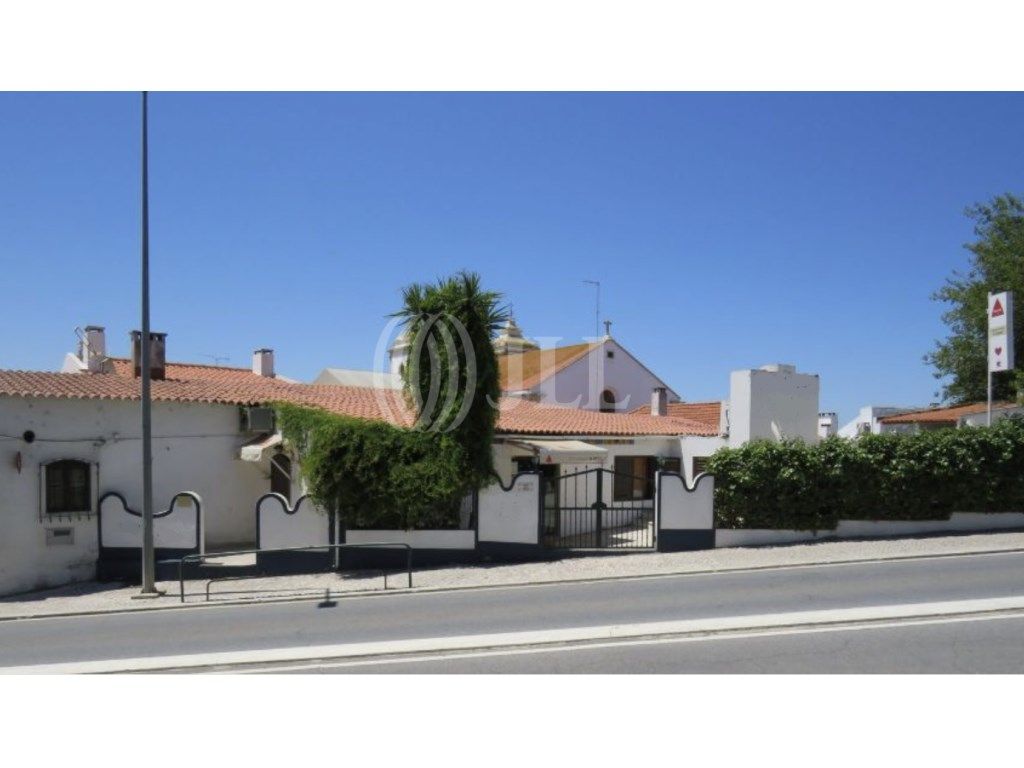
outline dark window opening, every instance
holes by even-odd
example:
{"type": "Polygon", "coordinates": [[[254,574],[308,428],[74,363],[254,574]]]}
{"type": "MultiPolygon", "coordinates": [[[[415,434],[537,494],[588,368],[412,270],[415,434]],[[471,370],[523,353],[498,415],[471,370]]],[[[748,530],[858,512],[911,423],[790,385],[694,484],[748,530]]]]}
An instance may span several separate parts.
{"type": "Polygon", "coordinates": [[[286,455],[281,453],[271,457],[270,491],[281,495],[291,503],[291,478],[292,466],[290,458],[286,455]]]}
{"type": "Polygon", "coordinates": [[[682,472],[681,459],[677,457],[666,457],[661,460],[662,465],[661,467],[664,472],[673,472],[679,474],[682,472]]]}
{"type": "Polygon", "coordinates": [[[600,412],[614,412],[616,409],[616,402],[615,395],[611,390],[607,389],[602,391],[600,401],[600,412]]]}
{"type": "Polygon", "coordinates": [[[655,472],[658,464],[656,458],[651,456],[620,456],[615,459],[615,473],[613,493],[613,501],[624,501],[653,500],[655,472]]]}
{"type": "Polygon", "coordinates": [[[706,471],[709,457],[694,457],[692,460],[692,478],[696,478],[697,475],[706,471]]]}
{"type": "Polygon", "coordinates": [[[71,460],[63,460],[46,465],[45,471],[46,491],[46,513],[53,514],[92,511],[91,490],[91,466],[86,462],[71,460]]]}
{"type": "Polygon", "coordinates": [[[517,457],[513,458],[514,470],[514,474],[538,470],[538,463],[536,457],[530,456],[525,457],[517,457]]]}

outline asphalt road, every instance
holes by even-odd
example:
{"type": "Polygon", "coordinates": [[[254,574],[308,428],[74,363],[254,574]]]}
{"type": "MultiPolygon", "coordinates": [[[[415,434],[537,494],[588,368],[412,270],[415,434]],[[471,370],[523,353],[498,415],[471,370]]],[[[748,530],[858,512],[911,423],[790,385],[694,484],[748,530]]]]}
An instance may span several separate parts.
{"type": "MultiPolygon", "coordinates": [[[[1024,552],[926,559],[581,583],[343,598],[332,608],[317,608],[315,602],[277,603],[0,622],[0,666],[301,647],[306,646],[624,624],[999,597],[1024,596],[1024,552]]],[[[651,670],[675,663],[667,647],[643,652],[651,670]]],[[[717,663],[706,648],[693,652],[697,670],[717,663]]],[[[621,662],[594,661],[604,672],[626,669],[621,662]]],[[[977,631],[994,632],[1014,623],[1002,621],[977,631]]],[[[584,666],[596,651],[579,651],[578,663],[584,666]]],[[[833,642],[790,638],[791,644],[833,642]]],[[[509,671],[528,662],[505,660],[509,671]]],[[[719,644],[744,642],[732,637],[719,644]]]]}
{"type": "Polygon", "coordinates": [[[382,662],[351,662],[264,666],[260,672],[352,674],[572,674],[767,673],[781,674],[962,673],[1024,673],[1024,615],[922,624],[909,622],[885,628],[867,627],[715,637],[628,642],[577,646],[555,650],[535,649],[440,655],[426,659],[394,659],[382,662]]]}

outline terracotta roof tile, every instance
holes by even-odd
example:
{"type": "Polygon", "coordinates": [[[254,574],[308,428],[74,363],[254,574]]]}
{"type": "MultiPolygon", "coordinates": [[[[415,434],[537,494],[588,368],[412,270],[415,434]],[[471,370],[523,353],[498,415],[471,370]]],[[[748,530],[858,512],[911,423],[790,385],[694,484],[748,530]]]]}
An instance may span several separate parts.
{"type": "MultiPolygon", "coordinates": [[[[153,402],[175,402],[243,405],[254,405],[278,401],[320,408],[335,413],[407,426],[413,423],[412,413],[406,408],[401,391],[366,388],[294,383],[259,376],[246,369],[184,364],[167,364],[167,379],[152,381],[153,402]]],[[[604,413],[541,405],[521,398],[502,398],[498,428],[501,432],[527,434],[630,435],[715,435],[719,428],[702,422],[673,416],[655,417],[639,413],[604,413]]],[[[114,360],[114,373],[61,373],[0,370],[0,396],[77,399],[140,400],[140,384],[130,373],[127,362],[114,360]]]]}
{"type": "MultiPolygon", "coordinates": [[[[721,419],[721,401],[708,401],[706,402],[685,402],[669,403],[667,407],[667,415],[671,417],[700,422],[714,427],[716,435],[720,429],[721,419]]],[[[650,405],[644,405],[629,412],[635,414],[650,412],[650,405]]]]}
{"type": "MultiPolygon", "coordinates": [[[[931,423],[946,423],[955,424],[961,417],[986,412],[987,404],[983,402],[956,406],[924,409],[896,414],[880,418],[879,422],[885,424],[931,423]]],[[[993,409],[1014,407],[1015,403],[1005,402],[993,403],[993,409]]]]}
{"type": "Polygon", "coordinates": [[[502,411],[498,424],[498,431],[505,433],[532,434],[623,435],[692,435],[713,436],[719,433],[718,426],[670,415],[661,417],[636,412],[620,413],[607,413],[544,405],[517,398],[502,398],[502,411]]]}

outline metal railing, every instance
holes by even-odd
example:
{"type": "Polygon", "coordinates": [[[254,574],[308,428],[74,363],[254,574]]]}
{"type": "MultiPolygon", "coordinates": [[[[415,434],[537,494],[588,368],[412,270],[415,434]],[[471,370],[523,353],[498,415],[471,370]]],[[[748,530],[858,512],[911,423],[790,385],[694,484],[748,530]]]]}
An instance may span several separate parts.
{"type": "MultiPolygon", "coordinates": [[[[268,549],[261,549],[239,550],[211,553],[196,553],[184,555],[182,558],[162,560],[160,564],[177,564],[178,568],[179,594],[180,602],[185,603],[184,569],[186,564],[199,563],[216,558],[241,555],[310,551],[333,551],[337,552],[344,549],[377,548],[405,549],[406,553],[407,586],[412,589],[412,556],[413,550],[410,544],[397,542],[366,542],[368,543],[348,544],[316,545],[299,547],[268,549]]],[[[340,570],[340,558],[337,565],[333,566],[330,570],[340,570]]]]}

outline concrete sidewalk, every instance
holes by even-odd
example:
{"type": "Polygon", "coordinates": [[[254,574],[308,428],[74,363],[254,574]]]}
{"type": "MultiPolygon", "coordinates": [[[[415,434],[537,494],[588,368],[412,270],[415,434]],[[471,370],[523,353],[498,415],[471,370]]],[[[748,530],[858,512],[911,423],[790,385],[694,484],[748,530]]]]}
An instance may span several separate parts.
{"type": "MultiPolygon", "coordinates": [[[[550,562],[509,565],[471,565],[414,570],[413,591],[473,588],[722,571],[1024,550],[1024,532],[996,533],[899,539],[823,542],[771,547],[722,549],[677,553],[651,553],[581,556],[550,562]]],[[[267,577],[213,583],[208,604],[205,600],[206,580],[186,581],[186,606],[283,599],[321,599],[328,589],[333,596],[384,593],[384,580],[379,571],[267,577]]],[[[158,586],[168,594],[156,599],[134,600],[138,587],[88,582],[75,585],[35,592],[0,599],[0,620],[52,615],[179,608],[178,582],[163,582],[158,586]]],[[[407,592],[404,573],[388,575],[388,592],[407,592]]]]}

